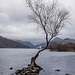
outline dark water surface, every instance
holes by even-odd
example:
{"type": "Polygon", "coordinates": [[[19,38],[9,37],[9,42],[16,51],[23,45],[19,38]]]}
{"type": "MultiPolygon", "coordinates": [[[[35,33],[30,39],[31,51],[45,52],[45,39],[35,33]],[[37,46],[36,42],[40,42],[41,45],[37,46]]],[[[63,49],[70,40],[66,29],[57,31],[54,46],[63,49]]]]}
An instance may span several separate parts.
{"type": "MultiPolygon", "coordinates": [[[[48,50],[45,51],[41,53],[40,54],[40,55],[36,61],[43,69],[40,73],[40,75],[65,75],[67,73],[71,75],[75,75],[75,52],[52,52],[48,50]],[[56,70],[61,70],[58,72],[54,70],[56,70]]],[[[20,69],[27,66],[30,62],[31,57],[35,55],[38,50],[36,49],[0,49],[0,75],[9,75],[14,74],[14,72],[18,69],[20,69]],[[11,69],[10,71],[10,67],[13,67],[12,71],[11,69]]]]}

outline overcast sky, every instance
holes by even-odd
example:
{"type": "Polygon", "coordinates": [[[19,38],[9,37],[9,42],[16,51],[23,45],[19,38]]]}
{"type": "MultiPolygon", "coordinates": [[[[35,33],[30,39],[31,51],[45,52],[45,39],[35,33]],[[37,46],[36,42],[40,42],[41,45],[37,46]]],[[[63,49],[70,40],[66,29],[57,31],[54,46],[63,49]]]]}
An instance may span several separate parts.
{"type": "MultiPolygon", "coordinates": [[[[33,23],[32,23],[28,20],[27,15],[31,14],[30,13],[30,9],[28,9],[26,4],[25,4],[24,0],[0,0],[0,35],[6,37],[10,39],[22,40],[29,41],[35,44],[37,43],[44,42],[45,38],[44,36],[45,36],[43,32],[44,31],[38,30],[38,28],[37,24],[33,23]]],[[[66,25],[66,26],[61,32],[59,35],[59,37],[64,38],[71,38],[75,39],[75,0],[59,0],[64,7],[70,11],[71,17],[71,24],[73,25],[66,25]]]]}

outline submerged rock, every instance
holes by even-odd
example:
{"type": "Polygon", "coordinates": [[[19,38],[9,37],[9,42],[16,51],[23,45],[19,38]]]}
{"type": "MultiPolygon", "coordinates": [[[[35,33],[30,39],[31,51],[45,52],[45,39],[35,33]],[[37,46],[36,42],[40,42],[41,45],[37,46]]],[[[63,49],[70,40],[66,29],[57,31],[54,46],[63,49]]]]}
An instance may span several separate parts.
{"type": "Polygon", "coordinates": [[[3,72],[0,73],[3,74],[3,72]]]}
{"type": "Polygon", "coordinates": [[[71,75],[67,73],[66,73],[65,75],[71,75]]]}
{"type": "Polygon", "coordinates": [[[14,75],[14,73],[10,74],[13,75],[14,75]]]}
{"type": "Polygon", "coordinates": [[[12,68],[14,67],[10,67],[10,70],[14,69],[12,68]]]}
{"type": "Polygon", "coordinates": [[[57,71],[61,71],[59,70],[54,70],[57,71]]]}

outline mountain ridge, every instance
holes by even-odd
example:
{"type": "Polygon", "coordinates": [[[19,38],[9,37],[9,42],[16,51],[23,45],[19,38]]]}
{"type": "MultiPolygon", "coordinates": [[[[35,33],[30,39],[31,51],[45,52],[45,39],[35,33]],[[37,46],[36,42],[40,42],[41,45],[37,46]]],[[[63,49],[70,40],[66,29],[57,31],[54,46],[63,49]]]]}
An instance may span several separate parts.
{"type": "MultiPolygon", "coordinates": [[[[28,41],[14,40],[16,41],[9,39],[8,39],[4,37],[0,36],[0,47],[5,48],[39,48],[40,46],[43,47],[47,44],[46,43],[42,43],[35,45],[28,41]]],[[[58,37],[55,37],[50,43],[49,45],[56,44],[64,44],[71,43],[75,43],[75,39],[72,39],[68,38],[62,39],[58,37]]]]}

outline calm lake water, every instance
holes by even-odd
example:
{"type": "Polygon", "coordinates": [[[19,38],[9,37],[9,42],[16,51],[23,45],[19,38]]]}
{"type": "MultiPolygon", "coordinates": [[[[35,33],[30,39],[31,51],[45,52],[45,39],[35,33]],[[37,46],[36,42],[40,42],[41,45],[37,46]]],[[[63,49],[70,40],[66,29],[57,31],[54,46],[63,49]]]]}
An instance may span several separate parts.
{"type": "MultiPolygon", "coordinates": [[[[71,75],[75,75],[75,52],[52,52],[48,50],[45,51],[41,53],[40,54],[40,55],[36,61],[43,69],[40,73],[39,75],[65,75],[67,73],[71,75]],[[54,70],[56,70],[61,70],[58,72],[54,70]]],[[[16,75],[14,74],[17,69],[20,69],[27,66],[30,62],[31,57],[35,55],[38,50],[36,49],[0,49],[0,75],[16,75]],[[13,67],[12,71],[11,69],[10,71],[10,67],[13,67]]]]}

